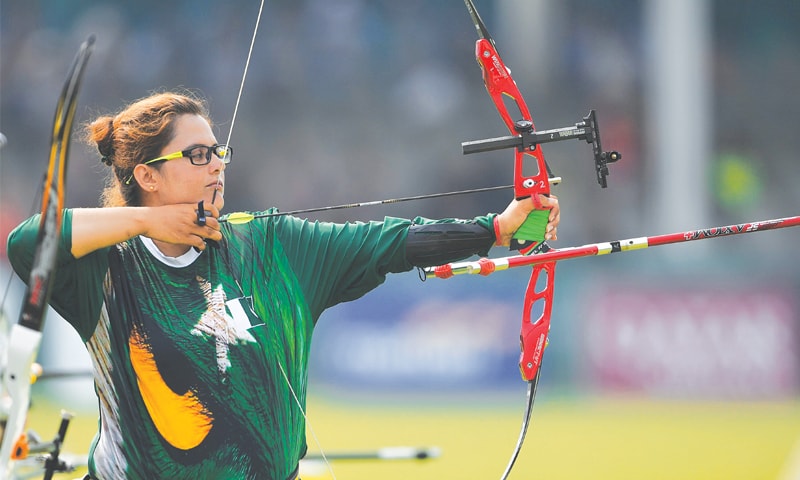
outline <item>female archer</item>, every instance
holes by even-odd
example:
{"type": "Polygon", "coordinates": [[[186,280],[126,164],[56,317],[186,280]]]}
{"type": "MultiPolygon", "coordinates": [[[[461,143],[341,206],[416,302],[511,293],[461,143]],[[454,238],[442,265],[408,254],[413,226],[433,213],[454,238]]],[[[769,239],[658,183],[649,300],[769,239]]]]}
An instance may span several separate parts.
{"type": "MultiPolygon", "coordinates": [[[[385,219],[381,222],[339,224],[315,222],[291,216],[267,216],[237,225],[219,216],[224,204],[225,171],[234,154],[231,146],[218,144],[204,101],[184,93],[159,93],[132,103],[115,116],[100,116],[86,127],[86,138],[95,145],[110,171],[102,208],[65,209],[51,304],[79,333],[92,359],[100,415],[99,430],[90,450],[89,473],[95,479],[296,479],[299,461],[306,452],[304,416],[309,348],[314,326],[325,308],[360,297],[382,283],[388,274],[485,254],[494,245],[507,245],[534,206],[533,199],[515,200],[499,215],[491,214],[468,220],[385,219]]],[[[18,276],[29,279],[38,223],[36,215],[16,228],[9,237],[8,256],[18,276]]],[[[557,198],[541,196],[539,202],[550,211],[545,238],[555,240],[560,214],[557,198]]]]}

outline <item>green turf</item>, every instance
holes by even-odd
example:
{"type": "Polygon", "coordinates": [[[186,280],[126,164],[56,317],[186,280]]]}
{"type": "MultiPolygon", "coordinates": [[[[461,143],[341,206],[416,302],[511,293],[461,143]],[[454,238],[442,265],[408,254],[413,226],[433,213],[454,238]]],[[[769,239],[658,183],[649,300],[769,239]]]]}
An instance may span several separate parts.
{"type": "MultiPolygon", "coordinates": [[[[535,408],[531,427],[511,479],[676,479],[777,480],[800,437],[800,402],[708,403],[619,399],[580,399],[556,400],[539,398],[535,408]]],[[[383,479],[491,479],[500,477],[517,438],[524,398],[517,402],[485,400],[477,397],[448,402],[438,398],[435,403],[398,399],[383,407],[370,402],[324,401],[313,397],[308,408],[311,424],[325,451],[367,450],[383,446],[438,446],[442,451],[441,458],[424,461],[341,461],[332,463],[338,480],[383,479]]],[[[85,451],[96,427],[95,415],[91,412],[77,415],[68,432],[66,450],[73,453],[85,451]]],[[[52,399],[38,399],[29,421],[42,437],[50,438],[57,428],[59,415],[52,399]]],[[[303,480],[334,478],[328,473],[314,475],[307,469],[303,480]]],[[[319,450],[309,434],[309,450],[319,450]]],[[[55,477],[73,480],[77,474],[55,477]]]]}

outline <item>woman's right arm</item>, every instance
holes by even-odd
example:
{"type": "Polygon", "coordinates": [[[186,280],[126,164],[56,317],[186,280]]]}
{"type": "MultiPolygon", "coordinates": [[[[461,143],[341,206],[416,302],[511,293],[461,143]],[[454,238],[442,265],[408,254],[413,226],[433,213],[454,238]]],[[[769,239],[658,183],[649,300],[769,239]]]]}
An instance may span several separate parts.
{"type": "Polygon", "coordinates": [[[153,239],[173,244],[187,245],[201,249],[205,248],[204,239],[220,240],[219,224],[216,219],[220,214],[213,206],[205,207],[212,212],[207,217],[206,226],[197,225],[197,204],[176,204],[156,207],[125,207],[72,209],[72,236],[71,252],[74,257],[79,258],[97,250],[125,241],[138,235],[144,235],[153,239]]]}
{"type": "MultiPolygon", "coordinates": [[[[107,267],[107,255],[103,255],[100,251],[93,255],[87,255],[79,262],[71,255],[70,248],[72,233],[72,209],[64,209],[62,227],[58,240],[58,250],[50,303],[60,315],[75,327],[85,342],[94,330],[103,301],[102,285],[107,267]]],[[[8,259],[17,275],[27,283],[30,277],[37,243],[40,220],[40,215],[36,214],[23,222],[12,231],[8,238],[8,259]]]]}

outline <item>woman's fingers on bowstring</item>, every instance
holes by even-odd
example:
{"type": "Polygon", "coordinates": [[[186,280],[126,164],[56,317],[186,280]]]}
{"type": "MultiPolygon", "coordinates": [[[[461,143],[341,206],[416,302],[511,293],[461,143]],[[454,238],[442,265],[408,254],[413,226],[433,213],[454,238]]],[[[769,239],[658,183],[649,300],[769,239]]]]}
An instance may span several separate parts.
{"type": "Polygon", "coordinates": [[[157,207],[156,214],[152,216],[152,221],[147,233],[149,237],[170,243],[190,245],[201,249],[205,248],[205,239],[219,241],[222,237],[218,220],[219,212],[216,207],[210,206],[205,207],[204,212],[205,221],[200,225],[197,204],[177,204],[157,207]]]}
{"type": "Polygon", "coordinates": [[[215,206],[211,204],[207,205],[203,205],[203,212],[201,212],[196,208],[195,210],[196,222],[200,227],[204,226],[208,228],[208,234],[218,238],[206,237],[214,240],[218,240],[221,238],[221,234],[217,235],[220,230],[220,225],[218,218],[220,215],[220,210],[215,206]]]}
{"type": "Polygon", "coordinates": [[[199,212],[196,207],[195,212],[195,218],[197,226],[201,229],[198,235],[200,238],[205,247],[205,239],[209,239],[214,241],[218,241],[222,239],[222,235],[220,231],[220,224],[218,220],[220,213],[217,207],[212,204],[203,205],[203,212],[199,212]],[[203,217],[203,221],[199,220],[203,217]]]}

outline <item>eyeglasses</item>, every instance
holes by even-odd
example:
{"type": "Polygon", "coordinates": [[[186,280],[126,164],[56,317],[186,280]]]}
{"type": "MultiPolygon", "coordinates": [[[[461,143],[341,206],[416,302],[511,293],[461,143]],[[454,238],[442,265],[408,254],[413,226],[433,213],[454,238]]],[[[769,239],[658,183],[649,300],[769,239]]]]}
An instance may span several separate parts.
{"type": "Polygon", "coordinates": [[[193,165],[201,166],[206,165],[211,162],[211,157],[212,153],[220,159],[225,164],[230,163],[233,152],[231,145],[216,144],[211,146],[195,146],[185,150],[176,152],[144,162],[142,163],[146,165],[160,161],[163,161],[187,157],[193,165]]]}
{"type": "MultiPolygon", "coordinates": [[[[176,152],[141,163],[147,165],[157,162],[183,158],[188,158],[193,165],[200,166],[210,164],[212,152],[217,157],[225,164],[229,164],[232,158],[233,153],[233,149],[230,145],[217,144],[210,146],[201,145],[192,147],[188,149],[176,152]]],[[[133,175],[130,175],[125,182],[126,185],[131,183],[133,175]]]]}

